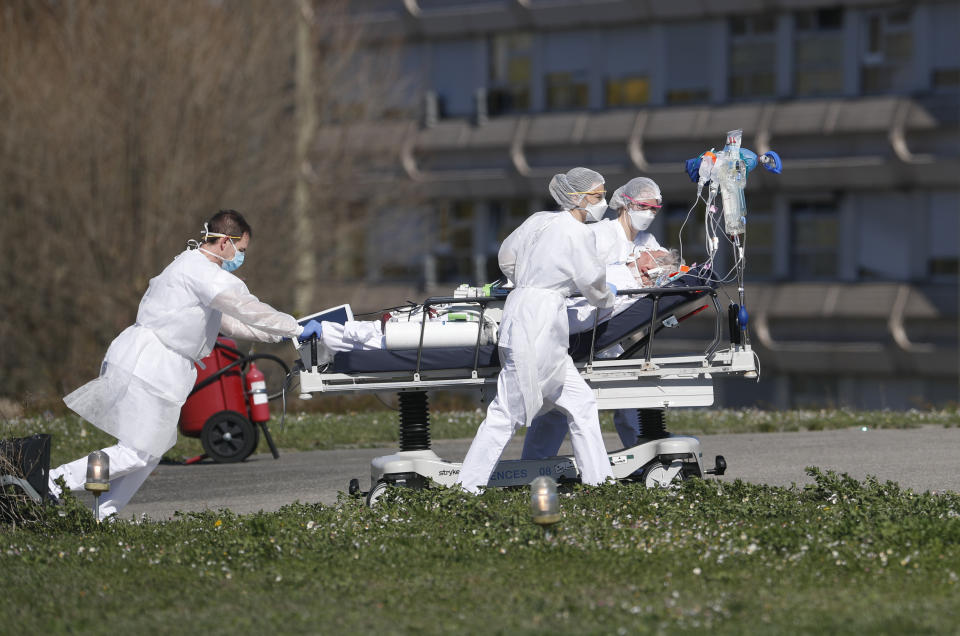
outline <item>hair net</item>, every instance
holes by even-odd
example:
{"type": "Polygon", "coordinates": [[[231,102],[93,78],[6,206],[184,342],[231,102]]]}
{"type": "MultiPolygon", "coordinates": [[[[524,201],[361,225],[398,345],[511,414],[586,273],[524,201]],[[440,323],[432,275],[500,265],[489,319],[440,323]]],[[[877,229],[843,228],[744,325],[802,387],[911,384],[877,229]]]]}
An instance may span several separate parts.
{"type": "Polygon", "coordinates": [[[576,167],[565,173],[555,175],[550,181],[549,190],[555,201],[565,210],[569,210],[579,206],[583,196],[579,194],[569,194],[576,192],[585,192],[590,190],[593,185],[605,183],[603,177],[595,171],[581,167],[576,167]]]}
{"type": "Polygon", "coordinates": [[[659,186],[651,179],[644,177],[639,177],[631,180],[616,190],[610,200],[610,207],[617,210],[627,208],[630,200],[638,201],[654,199],[659,203],[663,202],[659,186]]]}

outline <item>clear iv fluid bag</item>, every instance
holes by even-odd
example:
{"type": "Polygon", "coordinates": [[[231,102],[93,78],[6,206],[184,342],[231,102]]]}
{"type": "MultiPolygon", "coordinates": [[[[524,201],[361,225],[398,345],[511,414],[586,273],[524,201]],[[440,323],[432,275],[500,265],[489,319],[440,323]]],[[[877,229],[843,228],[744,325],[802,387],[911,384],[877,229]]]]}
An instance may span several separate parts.
{"type": "Polygon", "coordinates": [[[742,130],[734,130],[727,133],[727,144],[717,159],[717,164],[713,172],[719,179],[719,186],[722,202],[725,230],[728,235],[738,235],[744,233],[745,227],[746,207],[744,193],[747,174],[746,165],[740,157],[740,149],[742,134],[742,130]]]}

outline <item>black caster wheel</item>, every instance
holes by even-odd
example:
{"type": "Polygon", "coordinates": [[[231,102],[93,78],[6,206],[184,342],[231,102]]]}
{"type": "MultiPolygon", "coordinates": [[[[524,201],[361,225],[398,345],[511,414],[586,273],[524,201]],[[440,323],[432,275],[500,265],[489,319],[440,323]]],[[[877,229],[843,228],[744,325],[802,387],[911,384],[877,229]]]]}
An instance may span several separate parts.
{"type": "Polygon", "coordinates": [[[720,475],[724,475],[727,468],[727,464],[725,459],[722,455],[718,455],[715,459],[715,465],[714,469],[707,469],[706,472],[707,474],[720,475]]]}
{"type": "Polygon", "coordinates": [[[361,495],[359,480],[354,478],[349,481],[348,494],[355,497],[361,495]]]}
{"type": "Polygon", "coordinates": [[[201,442],[205,453],[217,463],[233,463],[243,461],[256,449],[259,441],[259,431],[248,419],[239,413],[232,411],[221,411],[210,417],[205,423],[201,433],[201,442]]]}

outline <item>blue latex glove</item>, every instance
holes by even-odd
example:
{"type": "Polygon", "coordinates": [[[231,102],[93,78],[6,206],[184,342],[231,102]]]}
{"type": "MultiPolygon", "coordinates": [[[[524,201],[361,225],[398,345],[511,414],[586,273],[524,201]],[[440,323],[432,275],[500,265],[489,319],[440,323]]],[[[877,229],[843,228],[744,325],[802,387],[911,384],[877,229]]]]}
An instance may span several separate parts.
{"type": "Polygon", "coordinates": [[[748,173],[753,170],[756,166],[758,162],[758,158],[755,152],[745,148],[740,148],[740,157],[744,162],[748,173]]]}
{"type": "Polygon", "coordinates": [[[613,283],[608,282],[607,285],[608,287],[611,291],[614,296],[616,296],[618,289],[613,283]]]}
{"type": "Polygon", "coordinates": [[[310,320],[304,327],[303,332],[297,338],[302,342],[313,336],[320,338],[322,331],[322,324],[315,320],[310,320]]]}
{"type": "Polygon", "coordinates": [[[782,170],[782,163],[778,154],[773,151],[769,151],[760,157],[761,162],[764,168],[770,172],[776,174],[781,174],[782,170]]]}
{"type": "Polygon", "coordinates": [[[685,167],[686,172],[693,183],[698,183],[699,179],[699,170],[702,159],[702,155],[696,158],[686,160],[685,167]]]}

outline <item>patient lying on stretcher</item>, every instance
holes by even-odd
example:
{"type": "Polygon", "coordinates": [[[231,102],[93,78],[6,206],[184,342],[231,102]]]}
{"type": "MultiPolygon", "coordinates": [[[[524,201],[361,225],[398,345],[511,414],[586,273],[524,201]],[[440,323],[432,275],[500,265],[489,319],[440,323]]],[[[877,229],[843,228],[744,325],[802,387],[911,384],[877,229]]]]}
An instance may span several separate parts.
{"type": "MultiPolygon", "coordinates": [[[[321,351],[320,359],[329,359],[337,352],[390,349],[418,348],[422,315],[420,307],[415,310],[395,316],[387,320],[334,322],[322,322],[321,344],[326,351],[321,351]],[[404,337],[397,336],[402,330],[404,337]]],[[[624,263],[607,265],[607,280],[621,290],[651,287],[666,283],[670,276],[688,268],[682,267],[677,250],[665,251],[643,251],[624,263]]],[[[423,347],[440,346],[475,345],[479,318],[478,308],[474,305],[471,311],[464,312],[464,304],[450,307],[436,306],[437,312],[428,318],[428,327],[435,323],[437,331],[451,327],[473,327],[460,330],[465,334],[462,342],[449,342],[445,333],[440,337],[426,335],[423,347]]],[[[643,295],[618,295],[612,308],[601,310],[600,317],[596,317],[597,309],[582,298],[567,298],[567,311],[571,334],[591,330],[596,323],[605,321],[627,309],[643,295]]],[[[497,312],[489,311],[484,314],[480,340],[481,345],[497,343],[497,312]]]]}

